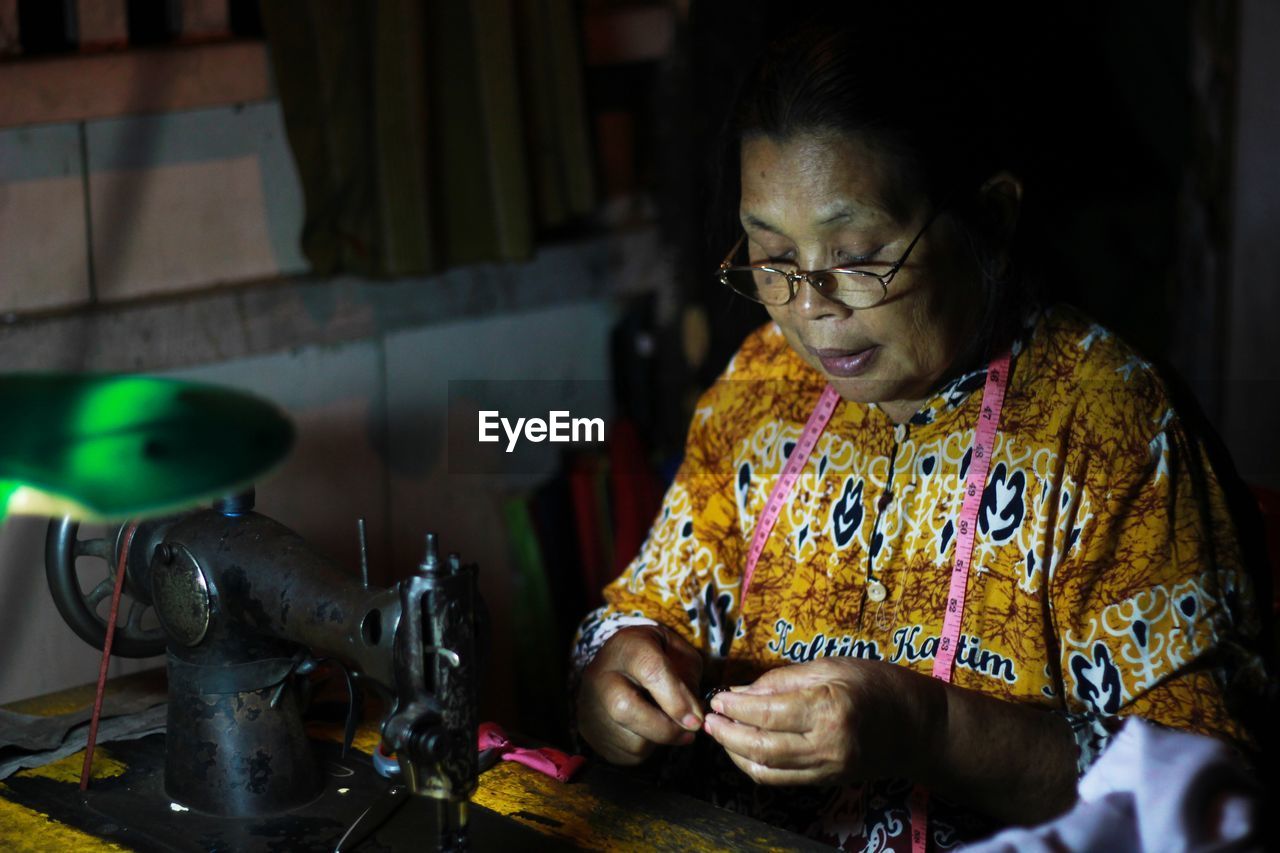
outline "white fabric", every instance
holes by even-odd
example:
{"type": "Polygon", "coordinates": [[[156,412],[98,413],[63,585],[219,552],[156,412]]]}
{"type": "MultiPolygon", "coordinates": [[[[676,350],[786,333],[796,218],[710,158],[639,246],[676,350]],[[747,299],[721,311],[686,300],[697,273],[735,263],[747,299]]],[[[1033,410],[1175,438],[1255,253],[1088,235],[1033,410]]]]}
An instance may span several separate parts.
{"type": "Polygon", "coordinates": [[[1010,829],[965,850],[986,853],[1001,851],[1198,851],[1254,850],[1263,848],[1257,832],[1260,801],[1259,791],[1239,758],[1227,746],[1214,739],[1162,728],[1136,718],[1130,719],[1078,785],[1078,805],[1060,818],[1037,827],[1010,829]]]}
{"type": "MultiPolygon", "coordinates": [[[[590,631],[584,631],[575,644],[571,654],[574,678],[580,677],[582,672],[590,663],[605,643],[621,629],[634,626],[658,626],[658,622],[646,617],[630,615],[612,615],[600,620],[590,631]]],[[[597,613],[604,612],[603,607],[588,616],[588,620],[597,613]]]]}

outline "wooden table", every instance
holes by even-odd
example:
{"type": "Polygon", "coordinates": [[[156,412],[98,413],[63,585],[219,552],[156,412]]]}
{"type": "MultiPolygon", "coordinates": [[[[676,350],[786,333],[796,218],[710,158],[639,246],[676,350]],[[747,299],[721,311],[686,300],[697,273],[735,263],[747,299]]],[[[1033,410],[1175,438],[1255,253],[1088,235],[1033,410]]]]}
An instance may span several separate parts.
{"type": "MultiPolygon", "coordinates": [[[[163,735],[98,747],[90,789],[82,794],[78,789],[82,751],[45,767],[20,772],[0,784],[0,850],[19,851],[285,851],[330,850],[347,826],[385,789],[387,783],[374,773],[368,756],[377,745],[376,725],[363,726],[348,757],[341,756],[339,726],[323,724],[309,727],[329,777],[324,795],[307,807],[288,814],[256,819],[225,819],[179,809],[163,793],[163,735]]],[[[471,841],[473,850],[657,850],[678,851],[826,849],[807,839],[675,793],[655,788],[605,765],[588,765],[573,782],[565,785],[512,762],[501,762],[482,775],[472,808],[471,841]]],[[[359,851],[432,850],[435,820],[429,802],[415,798],[359,851]]],[[[10,710],[54,715],[92,702],[91,685],[10,704],[10,710]]],[[[163,672],[156,671],[112,680],[108,691],[154,691],[158,699],[164,690],[163,672]]]]}

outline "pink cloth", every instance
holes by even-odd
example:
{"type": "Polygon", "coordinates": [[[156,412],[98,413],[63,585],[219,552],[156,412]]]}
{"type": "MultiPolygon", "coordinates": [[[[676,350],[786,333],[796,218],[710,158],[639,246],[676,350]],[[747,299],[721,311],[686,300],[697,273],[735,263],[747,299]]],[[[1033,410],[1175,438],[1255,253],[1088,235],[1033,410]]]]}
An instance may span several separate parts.
{"type": "Polygon", "coordinates": [[[478,749],[482,751],[488,749],[498,749],[503,760],[516,762],[563,782],[569,781],[585,762],[585,757],[578,755],[570,755],[550,747],[534,748],[524,748],[515,746],[501,727],[495,723],[486,722],[479,725],[478,734],[478,749]]]}

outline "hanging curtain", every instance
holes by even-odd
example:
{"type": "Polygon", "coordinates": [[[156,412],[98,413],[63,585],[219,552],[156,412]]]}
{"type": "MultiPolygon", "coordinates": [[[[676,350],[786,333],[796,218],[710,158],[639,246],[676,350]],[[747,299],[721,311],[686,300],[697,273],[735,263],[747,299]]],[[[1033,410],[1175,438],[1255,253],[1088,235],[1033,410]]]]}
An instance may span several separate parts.
{"type": "Polygon", "coordinates": [[[316,274],[352,273],[375,276],[417,274],[460,264],[524,259],[531,255],[537,234],[591,212],[595,192],[584,102],[581,52],[573,0],[263,0],[262,8],[284,119],[307,203],[302,248],[316,274]]]}

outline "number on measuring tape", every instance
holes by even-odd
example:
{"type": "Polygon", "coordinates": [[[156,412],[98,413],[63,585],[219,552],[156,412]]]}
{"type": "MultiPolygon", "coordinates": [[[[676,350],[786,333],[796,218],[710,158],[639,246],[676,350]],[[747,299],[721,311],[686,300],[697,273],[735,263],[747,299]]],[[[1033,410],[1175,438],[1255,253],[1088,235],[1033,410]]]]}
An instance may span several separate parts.
{"type": "Polygon", "coordinates": [[[840,399],[836,390],[829,385],[824,388],[818,403],[802,431],[801,439],[787,458],[783,471],[770,493],[764,509],[753,533],[739,593],[739,609],[743,607],[759,559],[764,549],[766,541],[781,512],[787,495],[798,480],[799,476],[840,399]]]}
{"type": "MultiPolygon", "coordinates": [[[[1005,390],[1005,379],[1010,356],[1007,352],[998,357],[989,368],[981,406],[980,422],[974,432],[971,467],[959,522],[950,592],[938,652],[934,657],[932,676],[950,683],[955,660],[955,648],[959,641],[961,625],[963,620],[969,558],[972,552],[977,530],[973,527],[981,507],[979,492],[984,486],[990,463],[989,455],[1000,420],[1005,390]]],[[[928,793],[917,785],[913,790],[909,804],[912,848],[913,853],[927,853],[928,793]]]]}
{"type": "MultiPolygon", "coordinates": [[[[985,483],[988,467],[988,442],[992,443],[999,424],[1005,390],[1004,372],[1010,357],[1007,352],[997,357],[989,367],[980,410],[980,421],[974,430],[971,467],[959,515],[951,584],[938,651],[934,659],[932,676],[950,683],[963,613],[969,558],[973,550],[974,523],[980,509],[978,494],[985,483]]],[[[836,406],[840,395],[828,384],[803,430],[800,442],[787,459],[782,475],[772,490],[753,534],[739,591],[738,637],[744,634],[746,621],[742,611],[758,560],[788,493],[793,486],[836,406]]],[[[917,785],[909,800],[910,825],[913,853],[925,853],[927,845],[927,793],[917,785]]],[[[882,591],[884,586],[875,581],[875,587],[882,591]]],[[[869,583],[868,598],[874,597],[869,583]]]]}

